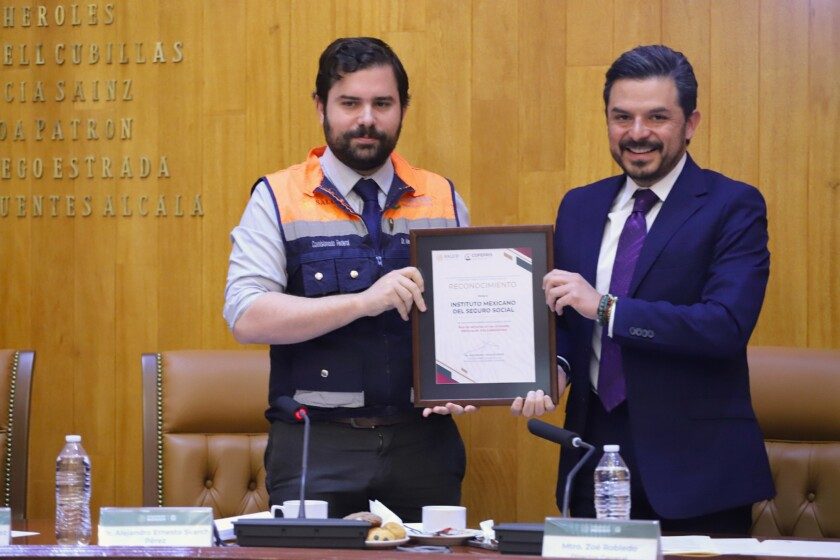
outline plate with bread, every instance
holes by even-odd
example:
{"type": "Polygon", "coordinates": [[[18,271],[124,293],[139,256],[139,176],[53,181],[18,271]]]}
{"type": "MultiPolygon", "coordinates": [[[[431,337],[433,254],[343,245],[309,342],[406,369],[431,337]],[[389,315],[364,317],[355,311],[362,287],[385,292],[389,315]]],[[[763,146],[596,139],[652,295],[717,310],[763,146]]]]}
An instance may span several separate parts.
{"type": "Polygon", "coordinates": [[[371,526],[366,537],[365,544],[367,548],[394,548],[400,546],[409,542],[406,529],[398,523],[391,521],[383,524],[381,517],[370,512],[358,512],[345,516],[345,519],[349,519],[365,521],[371,524],[371,526]]]}

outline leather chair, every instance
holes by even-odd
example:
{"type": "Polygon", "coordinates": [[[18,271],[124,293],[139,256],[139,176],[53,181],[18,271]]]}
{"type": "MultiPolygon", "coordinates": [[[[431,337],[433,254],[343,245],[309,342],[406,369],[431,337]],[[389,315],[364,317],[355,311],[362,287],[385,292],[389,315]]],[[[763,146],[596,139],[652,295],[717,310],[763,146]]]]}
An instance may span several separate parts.
{"type": "Polygon", "coordinates": [[[26,519],[27,497],[28,438],[31,385],[34,362],[34,352],[4,349],[0,353],[0,454],[3,459],[0,463],[0,501],[4,507],[10,507],[13,519],[26,519]]]}
{"type": "Polygon", "coordinates": [[[810,538],[840,538],[840,350],[823,350],[799,348],[753,347],[748,350],[753,405],[763,431],[777,493],[774,499],[756,504],[753,508],[753,535],[769,537],[788,536],[810,538]]]}
{"type": "Polygon", "coordinates": [[[146,506],[212,506],[216,519],[269,510],[263,459],[269,425],[263,414],[267,405],[269,363],[267,350],[242,351],[230,350],[185,350],[142,355],[144,435],[144,468],[143,501],[146,506]]]}

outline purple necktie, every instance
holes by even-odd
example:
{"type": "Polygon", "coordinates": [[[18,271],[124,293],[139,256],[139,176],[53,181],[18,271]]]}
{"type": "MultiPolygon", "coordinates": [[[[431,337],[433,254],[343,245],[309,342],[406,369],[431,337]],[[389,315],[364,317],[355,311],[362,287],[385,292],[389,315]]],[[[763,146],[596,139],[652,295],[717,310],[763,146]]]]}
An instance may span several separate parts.
{"type": "Polygon", "coordinates": [[[379,248],[379,237],[381,226],[381,211],[378,200],[378,195],[379,189],[377,183],[371,179],[360,179],[353,188],[360,195],[364,202],[362,217],[371,238],[372,243],[375,248],[379,248]]]}
{"type": "MultiPolygon", "coordinates": [[[[619,238],[610,284],[610,293],[619,298],[627,295],[636,264],[645,240],[647,230],[645,216],[658,200],[657,195],[648,188],[637,190],[634,194],[634,207],[627,219],[619,238]]],[[[610,411],[626,399],[625,377],[623,371],[621,349],[608,335],[608,328],[605,324],[603,329],[598,384],[598,394],[606,410],[610,411]]]]}

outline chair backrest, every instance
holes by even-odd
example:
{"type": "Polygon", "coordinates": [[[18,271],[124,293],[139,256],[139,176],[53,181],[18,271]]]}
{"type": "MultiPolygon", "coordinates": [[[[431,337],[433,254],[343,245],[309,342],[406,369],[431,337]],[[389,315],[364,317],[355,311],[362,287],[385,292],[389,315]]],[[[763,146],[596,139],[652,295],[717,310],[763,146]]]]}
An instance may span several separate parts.
{"type": "Polygon", "coordinates": [[[748,351],[752,400],[765,440],[777,493],[774,499],[756,504],[753,509],[753,536],[788,536],[814,538],[840,538],[840,350],[825,350],[797,348],[752,347],[748,351]]]}
{"type": "Polygon", "coordinates": [[[266,511],[268,506],[263,459],[269,425],[263,414],[267,404],[269,362],[267,350],[242,351],[230,350],[185,350],[142,355],[144,435],[144,471],[143,494],[144,506],[212,506],[216,518],[266,511]]]}
{"type": "Polygon", "coordinates": [[[0,462],[0,503],[6,507],[10,507],[14,519],[22,519],[26,518],[27,490],[28,443],[31,384],[34,362],[34,351],[27,351],[3,349],[0,353],[0,454],[3,458],[0,462]]]}

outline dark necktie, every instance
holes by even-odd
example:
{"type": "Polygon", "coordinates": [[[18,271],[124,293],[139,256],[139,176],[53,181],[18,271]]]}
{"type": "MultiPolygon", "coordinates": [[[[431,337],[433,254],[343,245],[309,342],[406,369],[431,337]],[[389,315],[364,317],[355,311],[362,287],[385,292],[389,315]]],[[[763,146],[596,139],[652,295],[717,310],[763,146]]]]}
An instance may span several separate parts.
{"type": "Polygon", "coordinates": [[[362,217],[371,238],[372,243],[374,247],[378,248],[381,226],[381,211],[378,200],[378,195],[379,189],[377,183],[371,179],[360,179],[353,188],[360,195],[364,202],[362,217]]]}
{"type": "MultiPolygon", "coordinates": [[[[619,238],[610,284],[610,293],[619,298],[627,295],[639,256],[644,243],[647,231],[645,216],[658,200],[657,195],[649,189],[638,189],[634,195],[634,207],[627,219],[619,238]]],[[[599,396],[606,410],[610,411],[626,399],[626,387],[620,346],[608,336],[608,328],[605,324],[603,330],[598,382],[598,390],[599,396]]]]}

